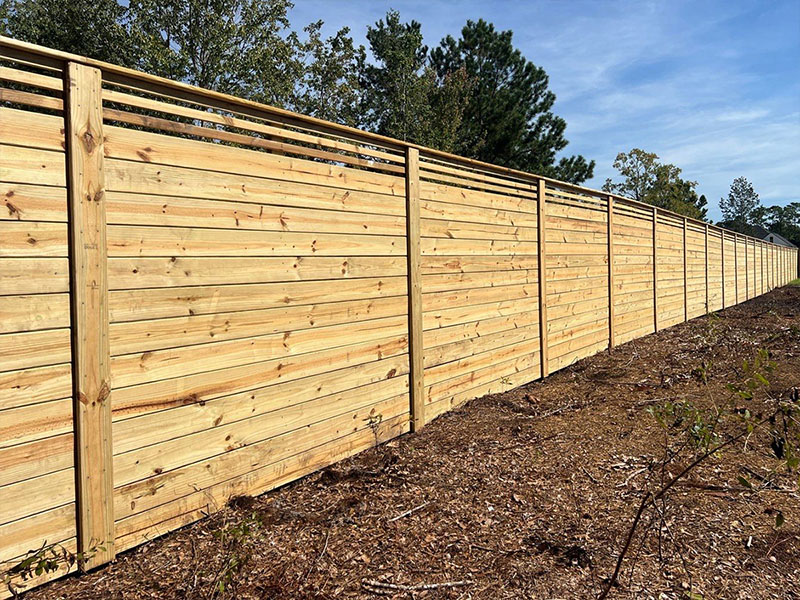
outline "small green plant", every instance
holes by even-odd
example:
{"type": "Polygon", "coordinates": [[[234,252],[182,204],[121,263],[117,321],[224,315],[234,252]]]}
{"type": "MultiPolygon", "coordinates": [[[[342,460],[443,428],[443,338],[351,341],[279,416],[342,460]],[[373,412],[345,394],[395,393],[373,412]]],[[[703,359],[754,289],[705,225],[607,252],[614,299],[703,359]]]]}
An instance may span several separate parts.
{"type": "Polygon", "coordinates": [[[89,551],[82,553],[72,552],[60,543],[47,543],[46,540],[40,548],[30,550],[18,561],[5,567],[0,563],[0,580],[15,597],[24,590],[26,582],[34,578],[57,572],[62,569],[68,571],[74,566],[90,559],[99,551],[103,551],[105,547],[98,545],[92,547],[89,551]]]}
{"type": "Polygon", "coordinates": [[[255,546],[263,537],[263,526],[259,513],[253,512],[214,532],[213,536],[217,539],[222,549],[223,560],[214,577],[210,597],[215,599],[229,597],[236,597],[236,585],[238,581],[238,576],[251,560],[255,546]]]}
{"type": "MultiPolygon", "coordinates": [[[[751,360],[743,362],[740,377],[726,386],[730,396],[721,403],[712,400],[709,408],[702,408],[689,401],[669,401],[646,409],[665,431],[664,457],[650,465],[650,473],[637,511],[626,536],[612,575],[608,579],[597,600],[606,599],[617,582],[625,558],[647,510],[652,508],[653,516],[651,524],[663,521],[670,490],[706,461],[720,459],[728,448],[743,441],[745,450],[750,437],[757,431],[766,432],[775,461],[772,474],[782,470],[793,474],[800,466],[800,388],[793,388],[782,399],[771,396],[769,378],[775,371],[776,365],[766,349],[759,349],[751,360]],[[751,403],[757,395],[765,400],[754,410],[751,403]]],[[[760,488],[740,474],[737,481],[746,489],[758,492],[760,488]]],[[[776,511],[775,528],[785,525],[785,515],[780,511],[776,511]]],[[[702,365],[703,380],[707,381],[707,367],[702,365]]],[[[763,477],[761,485],[766,485],[770,477],[763,477]]],[[[660,537],[662,526],[656,528],[660,537]]]]}

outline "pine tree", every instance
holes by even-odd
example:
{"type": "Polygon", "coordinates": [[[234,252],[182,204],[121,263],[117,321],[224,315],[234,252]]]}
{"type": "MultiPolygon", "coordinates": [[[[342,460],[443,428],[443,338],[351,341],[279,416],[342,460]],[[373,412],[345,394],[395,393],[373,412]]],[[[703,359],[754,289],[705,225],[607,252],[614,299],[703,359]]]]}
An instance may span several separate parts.
{"type": "Polygon", "coordinates": [[[492,24],[481,20],[467,22],[458,40],[448,35],[431,54],[432,62],[439,76],[464,69],[471,82],[471,91],[458,134],[456,150],[460,155],[578,183],[592,177],[595,161],[587,162],[583,156],[564,157],[557,162],[557,155],[569,144],[564,137],[567,122],[552,113],[556,95],[548,89],[548,77],[544,70],[526,59],[513,45],[511,31],[497,32],[492,24]]]}
{"type": "Polygon", "coordinates": [[[748,226],[754,224],[754,213],[760,205],[760,199],[753,186],[745,177],[737,177],[732,183],[727,198],[720,198],[720,207],[724,221],[735,226],[748,226]]]}

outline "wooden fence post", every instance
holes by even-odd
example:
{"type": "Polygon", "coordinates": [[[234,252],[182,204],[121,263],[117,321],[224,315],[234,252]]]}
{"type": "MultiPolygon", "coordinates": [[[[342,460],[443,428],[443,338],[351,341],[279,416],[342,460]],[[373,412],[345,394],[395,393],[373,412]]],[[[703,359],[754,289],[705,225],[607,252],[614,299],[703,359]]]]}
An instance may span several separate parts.
{"type": "Polygon", "coordinates": [[[708,271],[709,267],[708,250],[709,228],[708,222],[704,226],[705,231],[704,246],[704,253],[705,267],[704,271],[705,289],[705,310],[706,314],[710,312],[709,295],[709,284],[708,271]]]}
{"type": "Polygon", "coordinates": [[[539,316],[540,356],[541,377],[545,378],[549,373],[548,325],[547,308],[546,253],[546,185],[544,179],[539,179],[537,193],[537,215],[538,263],[539,299],[539,316]]]}
{"type": "Polygon", "coordinates": [[[424,379],[421,281],[420,258],[420,195],[419,172],[419,149],[407,146],[405,175],[406,193],[407,264],[409,353],[410,369],[410,423],[412,431],[417,431],[423,427],[425,423],[424,379]]]}
{"type": "Polygon", "coordinates": [[[750,297],[750,273],[748,265],[749,265],[747,256],[750,252],[750,243],[745,236],[744,241],[744,299],[749,301],[750,297]]]}
{"type": "Polygon", "coordinates": [[[685,321],[688,321],[688,275],[687,236],[687,230],[688,224],[687,217],[683,217],[683,276],[684,284],[683,288],[684,294],[684,313],[685,321]]]}
{"type": "Polygon", "coordinates": [[[734,305],[739,304],[738,287],[738,234],[734,233],[733,237],[734,245],[734,276],[735,290],[734,305]]]}
{"type": "Polygon", "coordinates": [[[726,287],[725,278],[725,229],[720,230],[721,236],[721,270],[722,274],[721,279],[722,303],[722,309],[726,308],[725,299],[725,285],[726,287]]]}
{"type": "Polygon", "coordinates": [[[658,212],[656,207],[653,207],[653,228],[652,232],[653,252],[653,298],[654,332],[658,332],[658,280],[657,257],[657,232],[658,212]]]}
{"type": "Polygon", "coordinates": [[[70,61],[65,71],[65,137],[66,143],[69,234],[70,292],[72,332],[73,411],[75,444],[76,500],[77,535],[82,568],[92,568],[110,561],[115,557],[114,535],[110,369],[105,192],[103,157],[102,76],[100,70],[70,61]]]}
{"type": "Polygon", "coordinates": [[[613,232],[614,224],[613,201],[613,195],[607,196],[607,218],[608,240],[608,284],[609,306],[609,349],[613,348],[615,343],[615,318],[614,295],[614,253],[613,232]]]}

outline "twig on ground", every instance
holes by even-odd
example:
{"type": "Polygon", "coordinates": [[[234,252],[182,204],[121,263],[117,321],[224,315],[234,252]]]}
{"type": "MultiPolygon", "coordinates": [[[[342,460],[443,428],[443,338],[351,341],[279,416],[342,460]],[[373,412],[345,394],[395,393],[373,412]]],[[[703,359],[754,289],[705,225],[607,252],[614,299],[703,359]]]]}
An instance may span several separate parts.
{"type": "Polygon", "coordinates": [[[630,481],[637,475],[647,470],[647,467],[641,467],[643,468],[638,469],[629,475],[625,481],[621,484],[617,484],[617,486],[615,486],[619,488],[623,487],[627,487],[630,481]]]}
{"type": "Polygon", "coordinates": [[[304,581],[308,579],[309,575],[313,572],[319,562],[324,555],[327,549],[330,531],[327,531],[323,547],[320,553],[317,557],[314,562],[308,570],[304,578],[304,581]]]}
{"type": "Polygon", "coordinates": [[[583,471],[593,483],[597,484],[599,482],[598,481],[586,468],[582,466],[581,468],[583,471]]]}
{"type": "Polygon", "coordinates": [[[431,502],[426,502],[422,504],[404,512],[388,520],[389,523],[393,522],[410,515],[428,505],[431,502]]]}
{"type": "Polygon", "coordinates": [[[368,591],[380,594],[390,594],[398,592],[408,592],[458,587],[470,585],[474,583],[472,580],[465,580],[436,583],[408,585],[395,584],[373,580],[369,580],[363,579],[362,586],[368,591]]]}

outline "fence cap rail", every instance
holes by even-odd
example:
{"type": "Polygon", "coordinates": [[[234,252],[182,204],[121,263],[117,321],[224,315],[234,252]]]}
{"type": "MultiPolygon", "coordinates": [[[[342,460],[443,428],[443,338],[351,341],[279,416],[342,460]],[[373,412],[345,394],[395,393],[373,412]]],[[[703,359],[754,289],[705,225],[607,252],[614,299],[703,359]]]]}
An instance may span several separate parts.
{"type": "MultiPolygon", "coordinates": [[[[623,196],[548,177],[465,157],[318,118],[215,91],[87,57],[54,49],[0,35],[0,48],[6,48],[18,53],[31,55],[42,58],[52,67],[55,62],[74,62],[97,68],[103,72],[120,76],[144,83],[176,89],[212,100],[248,109],[269,116],[296,122],[303,125],[369,141],[403,151],[407,148],[415,148],[425,157],[431,157],[529,182],[544,181],[551,185],[597,196],[610,197],[623,202],[654,210],[652,205],[623,196]]],[[[780,245],[746,235],[736,233],[709,223],[708,227],[774,246],[780,245]]],[[[683,219],[684,215],[659,207],[657,213],[683,219]]],[[[689,222],[702,225],[707,223],[698,219],[686,218],[689,222]]]]}

